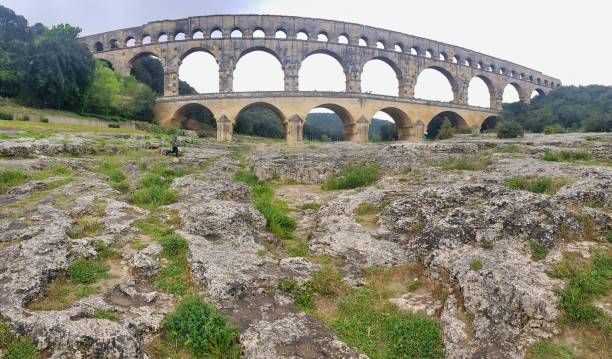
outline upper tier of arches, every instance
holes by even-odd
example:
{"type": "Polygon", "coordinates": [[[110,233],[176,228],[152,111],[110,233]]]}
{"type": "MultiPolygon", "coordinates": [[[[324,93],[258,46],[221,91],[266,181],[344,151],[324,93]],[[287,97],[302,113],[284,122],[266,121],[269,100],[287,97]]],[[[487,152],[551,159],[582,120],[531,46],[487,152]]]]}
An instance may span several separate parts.
{"type": "Polygon", "coordinates": [[[466,67],[509,78],[514,81],[531,83],[550,89],[562,86],[559,80],[523,66],[463,48],[398,32],[352,23],[319,19],[269,15],[221,15],[215,16],[192,17],[178,20],[153,22],[137,27],[88,36],[82,39],[93,52],[115,51],[138,46],[173,43],[195,39],[231,39],[235,41],[251,42],[258,39],[272,39],[278,42],[285,41],[300,41],[339,45],[359,48],[363,51],[373,50],[383,53],[394,53],[416,58],[422,58],[456,67],[466,67]]]}

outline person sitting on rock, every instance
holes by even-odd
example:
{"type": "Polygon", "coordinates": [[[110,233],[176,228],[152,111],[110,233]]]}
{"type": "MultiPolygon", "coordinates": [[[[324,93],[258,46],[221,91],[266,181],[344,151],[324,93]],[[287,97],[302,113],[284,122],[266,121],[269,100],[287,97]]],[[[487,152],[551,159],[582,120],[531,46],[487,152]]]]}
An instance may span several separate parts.
{"type": "Polygon", "coordinates": [[[172,143],[172,149],[171,153],[175,153],[174,154],[177,158],[179,157],[178,140],[177,136],[173,136],[172,143]]]}

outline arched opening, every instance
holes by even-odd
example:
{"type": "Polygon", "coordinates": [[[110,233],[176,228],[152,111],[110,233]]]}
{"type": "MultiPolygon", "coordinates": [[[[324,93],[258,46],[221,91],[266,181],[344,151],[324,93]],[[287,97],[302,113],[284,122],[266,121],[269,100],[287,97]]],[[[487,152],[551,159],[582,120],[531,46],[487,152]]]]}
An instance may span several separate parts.
{"type": "Polygon", "coordinates": [[[275,38],[280,39],[285,39],[287,38],[287,34],[285,30],[280,29],[278,30],[277,30],[275,34],[275,38]]]}
{"type": "Polygon", "coordinates": [[[114,71],[114,68],[111,62],[105,59],[96,59],[97,61],[101,61],[110,69],[114,71]]]}
{"type": "Polygon", "coordinates": [[[376,47],[376,48],[381,49],[385,49],[385,45],[383,41],[379,40],[378,42],[377,40],[376,47]]]}
{"type": "Polygon", "coordinates": [[[433,67],[424,70],[419,74],[415,88],[415,97],[418,98],[428,100],[446,102],[450,102],[454,100],[454,94],[457,87],[454,80],[451,75],[441,68],[433,67]]]}
{"type": "Polygon", "coordinates": [[[397,140],[404,141],[412,139],[414,137],[413,132],[413,127],[412,122],[408,116],[402,111],[396,108],[391,107],[389,108],[385,108],[376,113],[373,118],[369,128],[369,138],[371,142],[386,141],[393,141],[397,140]]]}
{"type": "Polygon", "coordinates": [[[259,28],[254,30],[252,37],[255,38],[265,38],[265,32],[261,29],[259,28]]]}
{"type": "Polygon", "coordinates": [[[471,59],[467,59],[464,61],[464,65],[470,67],[472,66],[472,61],[471,59]]]}
{"type": "Polygon", "coordinates": [[[338,37],[338,43],[343,44],[349,44],[349,39],[347,35],[343,34],[338,37]]]}
{"type": "Polygon", "coordinates": [[[204,37],[204,32],[201,30],[197,29],[193,32],[192,37],[192,39],[203,39],[204,37]]]}
{"type": "Polygon", "coordinates": [[[180,31],[175,34],[174,39],[176,41],[181,41],[186,40],[186,34],[182,31],[180,31]]]}
{"type": "Polygon", "coordinates": [[[520,101],[519,90],[520,89],[517,84],[512,83],[505,86],[503,94],[503,98],[502,102],[505,103],[511,103],[518,102],[520,101]]]}
{"type": "Polygon", "coordinates": [[[426,50],[425,53],[425,57],[428,58],[432,58],[433,56],[431,50],[426,50]]]}
{"type": "Polygon", "coordinates": [[[456,131],[461,132],[469,129],[467,123],[461,116],[454,112],[450,111],[445,111],[435,116],[429,123],[425,134],[426,138],[432,140],[437,139],[438,134],[441,127],[444,122],[448,120],[456,131]]]}
{"type": "Polygon", "coordinates": [[[284,73],[280,61],[267,50],[259,49],[252,49],[246,51],[239,59],[234,72],[234,92],[261,91],[284,91],[284,73]]]}
{"type": "Polygon", "coordinates": [[[418,56],[419,52],[417,47],[412,47],[410,50],[410,54],[414,56],[418,56]]]}
{"type": "Polygon", "coordinates": [[[164,71],[160,59],[150,53],[143,53],[138,55],[130,61],[131,66],[131,70],[130,74],[136,78],[140,82],[150,87],[155,92],[160,95],[163,95],[164,91],[164,71]]]}
{"type": "Polygon", "coordinates": [[[168,35],[165,33],[160,33],[158,36],[158,42],[167,42],[168,40],[168,35]]]}
{"type": "Polygon", "coordinates": [[[469,84],[468,91],[468,104],[471,106],[475,106],[487,108],[490,108],[491,104],[491,90],[490,86],[493,86],[488,79],[480,76],[475,76],[477,77],[472,78],[469,84]],[[486,82],[489,81],[489,84],[486,82]]]}
{"type": "Polygon", "coordinates": [[[498,123],[498,117],[496,116],[491,116],[487,118],[483,122],[481,126],[480,131],[482,133],[490,133],[495,132],[496,127],[498,123]]]}
{"type": "Polygon", "coordinates": [[[215,137],[217,125],[216,120],[212,112],[206,107],[200,104],[192,103],[193,104],[188,104],[180,108],[173,116],[170,126],[177,128],[180,128],[195,131],[207,137],[215,137]]]}
{"type": "Polygon", "coordinates": [[[459,64],[460,62],[460,57],[456,55],[454,57],[453,55],[452,62],[455,64],[459,64]]]}
{"type": "Polygon", "coordinates": [[[221,38],[223,37],[223,34],[221,30],[219,29],[214,29],[211,33],[210,37],[214,39],[221,38]]]}
{"type": "Polygon", "coordinates": [[[242,38],[243,36],[243,34],[241,30],[239,29],[233,29],[230,35],[231,38],[242,38]]]}
{"type": "Polygon", "coordinates": [[[330,141],[350,141],[353,137],[353,119],[347,110],[340,106],[332,104],[324,104],[310,111],[306,119],[303,132],[305,140],[329,142],[330,141]]]}
{"type": "Polygon", "coordinates": [[[399,82],[396,70],[387,62],[380,59],[374,59],[369,61],[364,65],[361,76],[361,85],[363,93],[372,93],[393,96],[399,96],[399,82]]]}
{"type": "Polygon", "coordinates": [[[538,88],[537,88],[532,92],[531,97],[531,99],[533,99],[540,96],[542,97],[546,96],[545,95],[544,91],[538,88]]]}
{"type": "Polygon", "coordinates": [[[275,107],[266,103],[254,103],[243,108],[237,117],[233,132],[240,135],[281,139],[285,138],[286,130],[285,125],[286,121],[282,113],[275,107]]]}
{"type": "Polygon", "coordinates": [[[102,43],[100,42],[96,42],[94,46],[94,50],[97,52],[100,52],[104,50],[104,47],[102,43]]]}
{"type": "Polygon", "coordinates": [[[346,90],[346,78],[344,70],[341,64],[337,58],[327,53],[315,53],[303,60],[299,72],[299,91],[320,91],[343,92],[346,90]]]}
{"type": "Polygon", "coordinates": [[[125,42],[126,43],[126,47],[134,47],[136,45],[136,41],[135,38],[134,38],[130,36],[130,37],[127,38],[125,42]]]}
{"type": "Polygon", "coordinates": [[[151,36],[150,35],[146,35],[144,36],[143,36],[142,40],[142,44],[145,45],[151,44],[152,40],[151,36]]]}
{"type": "Polygon", "coordinates": [[[113,49],[117,49],[119,48],[119,44],[118,40],[114,39],[113,39],[111,40],[110,41],[110,48],[113,49]]]}
{"type": "Polygon", "coordinates": [[[439,53],[439,60],[442,61],[447,61],[448,57],[447,56],[444,52],[440,52],[442,53],[439,53]]]}
{"type": "Polygon", "coordinates": [[[317,41],[322,42],[328,42],[329,40],[327,34],[323,32],[320,32],[317,37],[317,41]]]}
{"type": "Polygon", "coordinates": [[[363,47],[367,47],[368,45],[367,38],[363,37],[358,40],[358,45],[363,47]]]}
{"type": "Polygon", "coordinates": [[[476,65],[477,70],[478,69],[482,69],[484,65],[483,64],[482,62],[478,62],[476,65]]]}
{"type": "Polygon", "coordinates": [[[402,45],[398,43],[398,45],[397,43],[394,47],[394,50],[397,52],[401,52],[399,53],[403,52],[403,45],[402,45]]]}
{"type": "Polygon", "coordinates": [[[308,35],[305,31],[301,31],[296,34],[296,38],[297,40],[301,40],[305,41],[308,40],[308,35]]]}
{"type": "Polygon", "coordinates": [[[195,49],[195,50],[187,54],[180,63],[179,72],[179,79],[194,89],[198,93],[219,93],[219,68],[215,57],[209,53],[203,50],[195,49]]]}

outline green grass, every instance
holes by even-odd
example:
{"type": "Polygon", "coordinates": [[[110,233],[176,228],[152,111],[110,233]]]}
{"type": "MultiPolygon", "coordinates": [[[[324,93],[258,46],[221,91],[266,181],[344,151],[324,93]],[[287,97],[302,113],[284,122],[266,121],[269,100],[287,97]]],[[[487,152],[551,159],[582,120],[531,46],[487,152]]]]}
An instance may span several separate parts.
{"type": "Polygon", "coordinates": [[[161,206],[171,204],[177,202],[179,198],[178,192],[170,188],[172,181],[176,178],[181,177],[187,174],[185,170],[177,170],[167,169],[161,166],[155,166],[140,182],[140,188],[130,196],[131,202],[141,207],[148,209],[155,209],[161,206]]]}
{"type": "Polygon", "coordinates": [[[355,188],[366,187],[377,181],[381,177],[379,166],[375,164],[364,164],[357,166],[353,166],[346,168],[328,180],[323,185],[323,189],[327,191],[336,190],[354,189],[355,188]]]}
{"type": "Polygon", "coordinates": [[[77,220],[75,224],[67,231],[68,236],[73,239],[77,239],[94,236],[100,233],[102,229],[102,223],[88,218],[82,218],[77,220]]]}
{"type": "Polygon", "coordinates": [[[321,205],[317,203],[311,202],[307,203],[304,203],[301,207],[302,210],[311,210],[318,211],[321,207],[321,205]]]}
{"type": "Polygon", "coordinates": [[[477,271],[481,270],[484,266],[484,262],[480,259],[473,259],[470,263],[470,269],[476,271],[477,271]]]}
{"type": "Polygon", "coordinates": [[[571,359],[575,358],[573,349],[571,347],[545,342],[539,341],[534,343],[528,351],[526,355],[526,359],[571,359]]]}
{"type": "Polygon", "coordinates": [[[39,357],[37,349],[33,342],[28,337],[22,336],[17,338],[13,335],[9,324],[0,320],[0,349],[3,353],[3,359],[34,359],[39,357]]]}
{"type": "Polygon", "coordinates": [[[0,170],[0,194],[6,193],[10,188],[17,186],[25,182],[31,178],[26,172],[19,170],[9,169],[4,170],[0,170]]]}
{"type": "Polygon", "coordinates": [[[531,258],[536,261],[539,261],[545,259],[547,255],[549,250],[548,249],[545,245],[539,242],[533,240],[529,242],[529,243],[531,250],[531,258]]]}
{"type": "Polygon", "coordinates": [[[535,193],[542,194],[553,195],[561,188],[570,182],[567,178],[560,177],[554,178],[553,177],[541,177],[536,177],[532,178],[526,177],[514,177],[505,181],[504,185],[509,188],[515,190],[524,190],[535,193]]]}
{"type": "Polygon", "coordinates": [[[418,279],[409,283],[406,287],[409,292],[413,292],[415,291],[422,286],[422,283],[420,279],[418,279]]]}
{"type": "Polygon", "coordinates": [[[479,171],[485,169],[493,163],[493,161],[486,157],[482,156],[472,156],[470,157],[453,158],[443,162],[439,165],[442,169],[449,170],[474,171],[479,171]]]}
{"type": "Polygon", "coordinates": [[[270,184],[260,180],[252,173],[244,171],[239,171],[234,174],[234,180],[243,182],[249,185],[251,189],[251,198],[256,209],[265,217],[267,229],[281,239],[290,240],[295,239],[293,234],[297,225],[295,219],[289,216],[289,208],[285,202],[274,198],[275,188],[270,184]]]}
{"type": "Polygon", "coordinates": [[[441,329],[439,323],[422,315],[410,313],[401,313],[395,305],[377,305],[375,292],[369,288],[360,288],[337,301],[338,317],[328,322],[342,341],[361,350],[373,359],[412,358],[444,358],[444,350],[441,329]]]}
{"type": "Polygon", "coordinates": [[[105,310],[97,309],[94,314],[94,318],[99,319],[104,319],[114,321],[118,321],[119,319],[118,315],[116,313],[109,311],[105,310]]]}
{"type": "Polygon", "coordinates": [[[592,157],[588,152],[582,151],[569,151],[563,150],[565,151],[553,152],[549,151],[545,151],[544,155],[543,155],[542,159],[546,161],[561,162],[590,161],[592,157]]]}
{"type": "Polygon", "coordinates": [[[186,347],[193,356],[199,358],[209,358],[228,359],[240,357],[239,330],[233,326],[211,305],[196,297],[188,297],[179,303],[175,311],[168,316],[164,323],[164,334],[169,342],[186,347]]]}
{"type": "Polygon", "coordinates": [[[564,312],[563,322],[568,325],[574,327],[582,325],[589,325],[600,331],[606,336],[612,335],[612,323],[609,316],[591,304],[592,300],[606,297],[612,288],[612,256],[596,251],[592,256],[591,263],[581,266],[573,257],[566,257],[556,265],[551,272],[551,276],[568,281],[566,287],[558,291],[560,297],[559,306],[564,312]]]}
{"type": "Polygon", "coordinates": [[[69,124],[47,123],[35,121],[8,121],[0,120],[0,127],[9,128],[26,131],[50,133],[61,133],[70,132],[74,133],[78,132],[124,134],[146,134],[146,132],[122,128],[115,129],[104,126],[78,125],[69,124]]]}
{"type": "Polygon", "coordinates": [[[509,145],[502,147],[496,149],[495,152],[500,153],[515,153],[519,152],[519,146],[515,144],[511,144],[513,145],[509,145]]]}
{"type": "Polygon", "coordinates": [[[95,169],[96,172],[103,174],[109,177],[109,181],[112,188],[122,192],[127,192],[129,189],[129,184],[120,164],[116,159],[108,157],[102,160],[95,169]]]}
{"type": "Polygon", "coordinates": [[[108,272],[109,268],[106,264],[93,260],[85,259],[78,259],[69,266],[68,270],[68,274],[71,281],[77,284],[92,284],[101,279],[107,278],[109,276],[108,272]]]}
{"type": "Polygon", "coordinates": [[[380,213],[381,209],[381,208],[372,203],[368,202],[364,202],[359,204],[357,208],[354,210],[354,214],[359,216],[366,215],[376,214],[380,213]]]}
{"type": "Polygon", "coordinates": [[[46,296],[36,298],[28,305],[28,309],[33,310],[61,310],[69,308],[75,301],[99,292],[98,288],[91,285],[77,285],[65,276],[59,276],[51,282],[47,291],[46,296]]]}

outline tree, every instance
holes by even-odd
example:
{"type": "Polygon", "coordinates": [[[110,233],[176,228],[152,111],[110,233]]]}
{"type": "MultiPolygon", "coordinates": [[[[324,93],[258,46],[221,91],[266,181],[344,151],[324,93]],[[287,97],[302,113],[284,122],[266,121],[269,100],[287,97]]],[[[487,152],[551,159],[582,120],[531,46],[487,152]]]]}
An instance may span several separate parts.
{"type": "Polygon", "coordinates": [[[504,121],[497,127],[497,137],[501,139],[512,138],[522,137],[524,135],[524,131],[522,127],[519,123],[512,121],[504,121]]]}
{"type": "Polygon", "coordinates": [[[26,19],[22,16],[16,15],[14,11],[0,5],[0,96],[14,97],[19,93],[19,89],[25,73],[25,60],[28,45],[33,38],[26,19]]]}
{"type": "Polygon", "coordinates": [[[436,136],[436,139],[439,140],[449,139],[453,137],[455,133],[455,131],[450,120],[447,118],[445,118],[436,136]]]}

